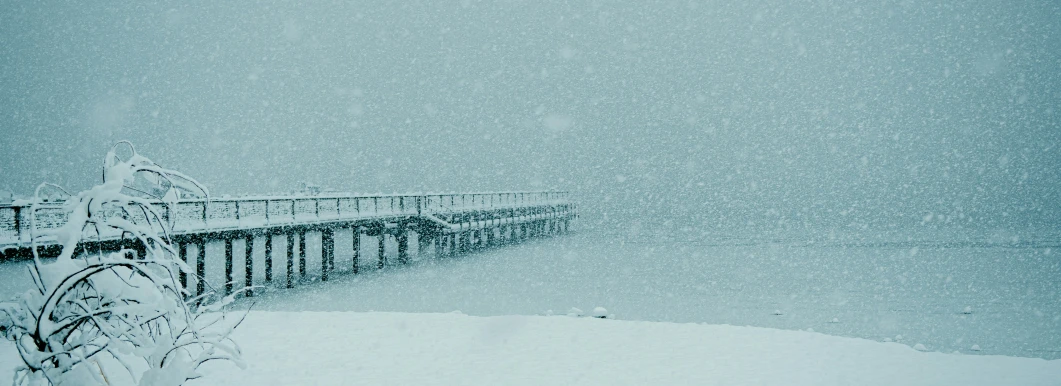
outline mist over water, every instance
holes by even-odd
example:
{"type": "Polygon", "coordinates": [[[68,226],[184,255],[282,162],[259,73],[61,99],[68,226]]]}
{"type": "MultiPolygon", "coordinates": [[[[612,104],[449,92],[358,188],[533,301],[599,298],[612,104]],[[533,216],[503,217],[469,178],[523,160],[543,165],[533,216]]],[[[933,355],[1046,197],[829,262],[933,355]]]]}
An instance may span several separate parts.
{"type": "MultiPolygon", "coordinates": [[[[417,253],[411,266],[395,266],[379,271],[364,268],[358,275],[335,276],[326,283],[302,282],[293,290],[266,291],[255,299],[257,309],[269,311],[460,312],[476,316],[566,314],[574,306],[585,312],[602,305],[618,319],[692,323],[725,324],[799,330],[930,347],[932,351],[1061,359],[1061,294],[1055,279],[1061,272],[1057,233],[1038,235],[1047,240],[958,242],[923,241],[875,241],[810,239],[794,235],[784,238],[707,238],[680,240],[640,236],[615,237],[594,232],[581,232],[453,258],[438,259],[417,253]]],[[[337,267],[347,271],[350,253],[339,249],[337,267]]],[[[372,265],[372,253],[360,255],[372,265]]],[[[311,268],[311,278],[320,268],[311,268]]]]}
{"type": "Polygon", "coordinates": [[[3,3],[0,15],[0,127],[0,188],[27,195],[41,181],[57,182],[77,191],[98,180],[101,154],[116,140],[129,139],[154,160],[199,178],[221,195],[291,191],[301,180],[354,192],[556,189],[578,192],[586,225],[615,229],[669,227],[758,232],[774,229],[908,229],[927,226],[960,229],[1052,228],[1061,220],[1061,70],[1061,5],[1051,1],[911,2],[657,2],[495,3],[468,1],[386,4],[335,2],[262,2],[3,3]]]}

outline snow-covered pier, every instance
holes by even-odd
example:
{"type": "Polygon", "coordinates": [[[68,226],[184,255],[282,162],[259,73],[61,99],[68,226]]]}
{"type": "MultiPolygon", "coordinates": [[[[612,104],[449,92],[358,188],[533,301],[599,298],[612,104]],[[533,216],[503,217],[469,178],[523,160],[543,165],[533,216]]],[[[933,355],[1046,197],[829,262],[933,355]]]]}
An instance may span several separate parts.
{"type": "MultiPolygon", "coordinates": [[[[450,256],[478,249],[567,232],[571,221],[577,216],[576,206],[567,192],[492,192],[459,194],[339,195],[301,196],[263,196],[232,198],[179,200],[168,205],[160,201],[152,204],[167,225],[182,260],[195,267],[198,278],[207,277],[207,242],[224,243],[225,291],[230,293],[237,282],[234,276],[235,268],[244,272],[244,284],[273,280],[274,238],[286,238],[283,279],[290,288],[297,278],[307,276],[307,232],[320,233],[320,280],[325,281],[334,269],[336,231],[351,231],[352,261],[350,272],[357,273],[362,265],[359,256],[362,237],[378,238],[375,266],[382,269],[386,264],[386,248],[388,237],[397,243],[397,263],[408,263],[410,235],[415,236],[418,254],[432,253],[436,256],[450,256]],[[264,270],[254,267],[254,250],[257,239],[264,250],[264,270]],[[244,260],[234,257],[233,241],[243,240],[244,260]]],[[[60,248],[49,232],[64,223],[66,214],[61,203],[24,204],[0,206],[0,261],[31,257],[34,240],[41,255],[56,255],[60,248]]],[[[143,256],[144,244],[117,233],[97,233],[92,229],[85,229],[84,246],[89,251],[125,248],[136,250],[143,256]]],[[[196,287],[193,294],[206,292],[205,281],[181,275],[182,284],[196,287]]],[[[144,224],[143,213],[120,213],[116,207],[112,216],[125,216],[144,224]]]]}

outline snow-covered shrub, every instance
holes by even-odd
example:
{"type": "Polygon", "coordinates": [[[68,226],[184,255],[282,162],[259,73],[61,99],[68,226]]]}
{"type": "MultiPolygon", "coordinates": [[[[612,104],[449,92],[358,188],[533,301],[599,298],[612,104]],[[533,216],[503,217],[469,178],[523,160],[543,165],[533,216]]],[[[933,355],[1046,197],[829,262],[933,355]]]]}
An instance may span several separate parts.
{"type": "MultiPolygon", "coordinates": [[[[10,302],[0,303],[0,334],[14,342],[23,363],[16,372],[14,385],[105,385],[128,384],[174,386],[199,376],[195,370],[203,363],[214,360],[230,360],[242,366],[240,347],[228,337],[246,314],[233,315],[224,313],[233,296],[221,297],[214,292],[193,298],[179,283],[179,273],[195,274],[188,266],[177,258],[169,237],[171,226],[151,204],[161,199],[163,207],[175,205],[180,189],[195,187],[206,197],[207,190],[188,176],[160,167],[137,153],[129,142],[120,142],[107,154],[104,165],[103,183],[68,199],[63,206],[69,218],[61,228],[33,235],[33,263],[28,268],[35,287],[10,302]],[[138,256],[130,249],[107,253],[77,248],[84,237],[118,234],[123,238],[144,245],[145,256],[138,256]],[[60,255],[51,263],[42,262],[36,247],[41,238],[51,238],[62,246],[60,255]],[[146,179],[166,193],[154,197],[141,186],[146,179]],[[115,153],[121,144],[128,145],[131,155],[124,160],[115,153]]],[[[34,206],[41,201],[42,190],[58,188],[44,183],[35,193],[34,206]]]]}

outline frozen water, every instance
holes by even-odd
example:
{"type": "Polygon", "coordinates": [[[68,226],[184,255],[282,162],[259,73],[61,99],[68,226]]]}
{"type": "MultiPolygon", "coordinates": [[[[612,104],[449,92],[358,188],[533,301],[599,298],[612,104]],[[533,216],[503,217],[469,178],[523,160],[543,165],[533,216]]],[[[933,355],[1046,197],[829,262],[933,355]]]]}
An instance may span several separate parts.
{"type": "Polygon", "coordinates": [[[609,311],[621,315],[623,320],[667,321],[759,326],[796,330],[812,329],[826,334],[921,343],[938,351],[968,350],[969,340],[991,348],[983,353],[1061,359],[1061,289],[1056,284],[1061,271],[1058,254],[1044,254],[1042,242],[993,242],[989,234],[977,240],[912,240],[894,235],[891,240],[817,239],[792,236],[763,239],[709,237],[694,239],[634,238],[598,233],[585,234],[543,240],[451,259],[416,259],[411,266],[389,268],[384,271],[364,270],[357,276],[342,275],[330,282],[268,293],[256,306],[262,310],[447,312],[458,309],[472,315],[540,314],[544,310],[607,304],[609,311]],[[971,304],[978,310],[970,315],[959,311],[971,304]],[[783,317],[770,315],[774,310],[784,311],[783,317]],[[917,255],[907,253],[913,247],[920,249],[917,255]]]}

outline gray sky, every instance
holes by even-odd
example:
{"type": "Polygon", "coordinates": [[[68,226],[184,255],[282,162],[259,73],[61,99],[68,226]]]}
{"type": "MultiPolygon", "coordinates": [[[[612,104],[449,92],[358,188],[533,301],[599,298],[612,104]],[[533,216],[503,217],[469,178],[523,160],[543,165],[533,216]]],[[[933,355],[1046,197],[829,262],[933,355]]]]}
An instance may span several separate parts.
{"type": "Polygon", "coordinates": [[[81,190],[98,181],[102,156],[114,141],[128,139],[156,162],[192,174],[221,194],[291,191],[302,179],[344,191],[367,192],[569,189],[581,195],[587,222],[641,220],[717,226],[817,224],[881,227],[921,223],[926,217],[975,227],[1056,226],[1061,220],[1061,7],[1054,1],[903,2],[771,1],[747,2],[473,2],[179,2],[0,2],[0,187],[27,195],[42,180],[81,190]]]}

